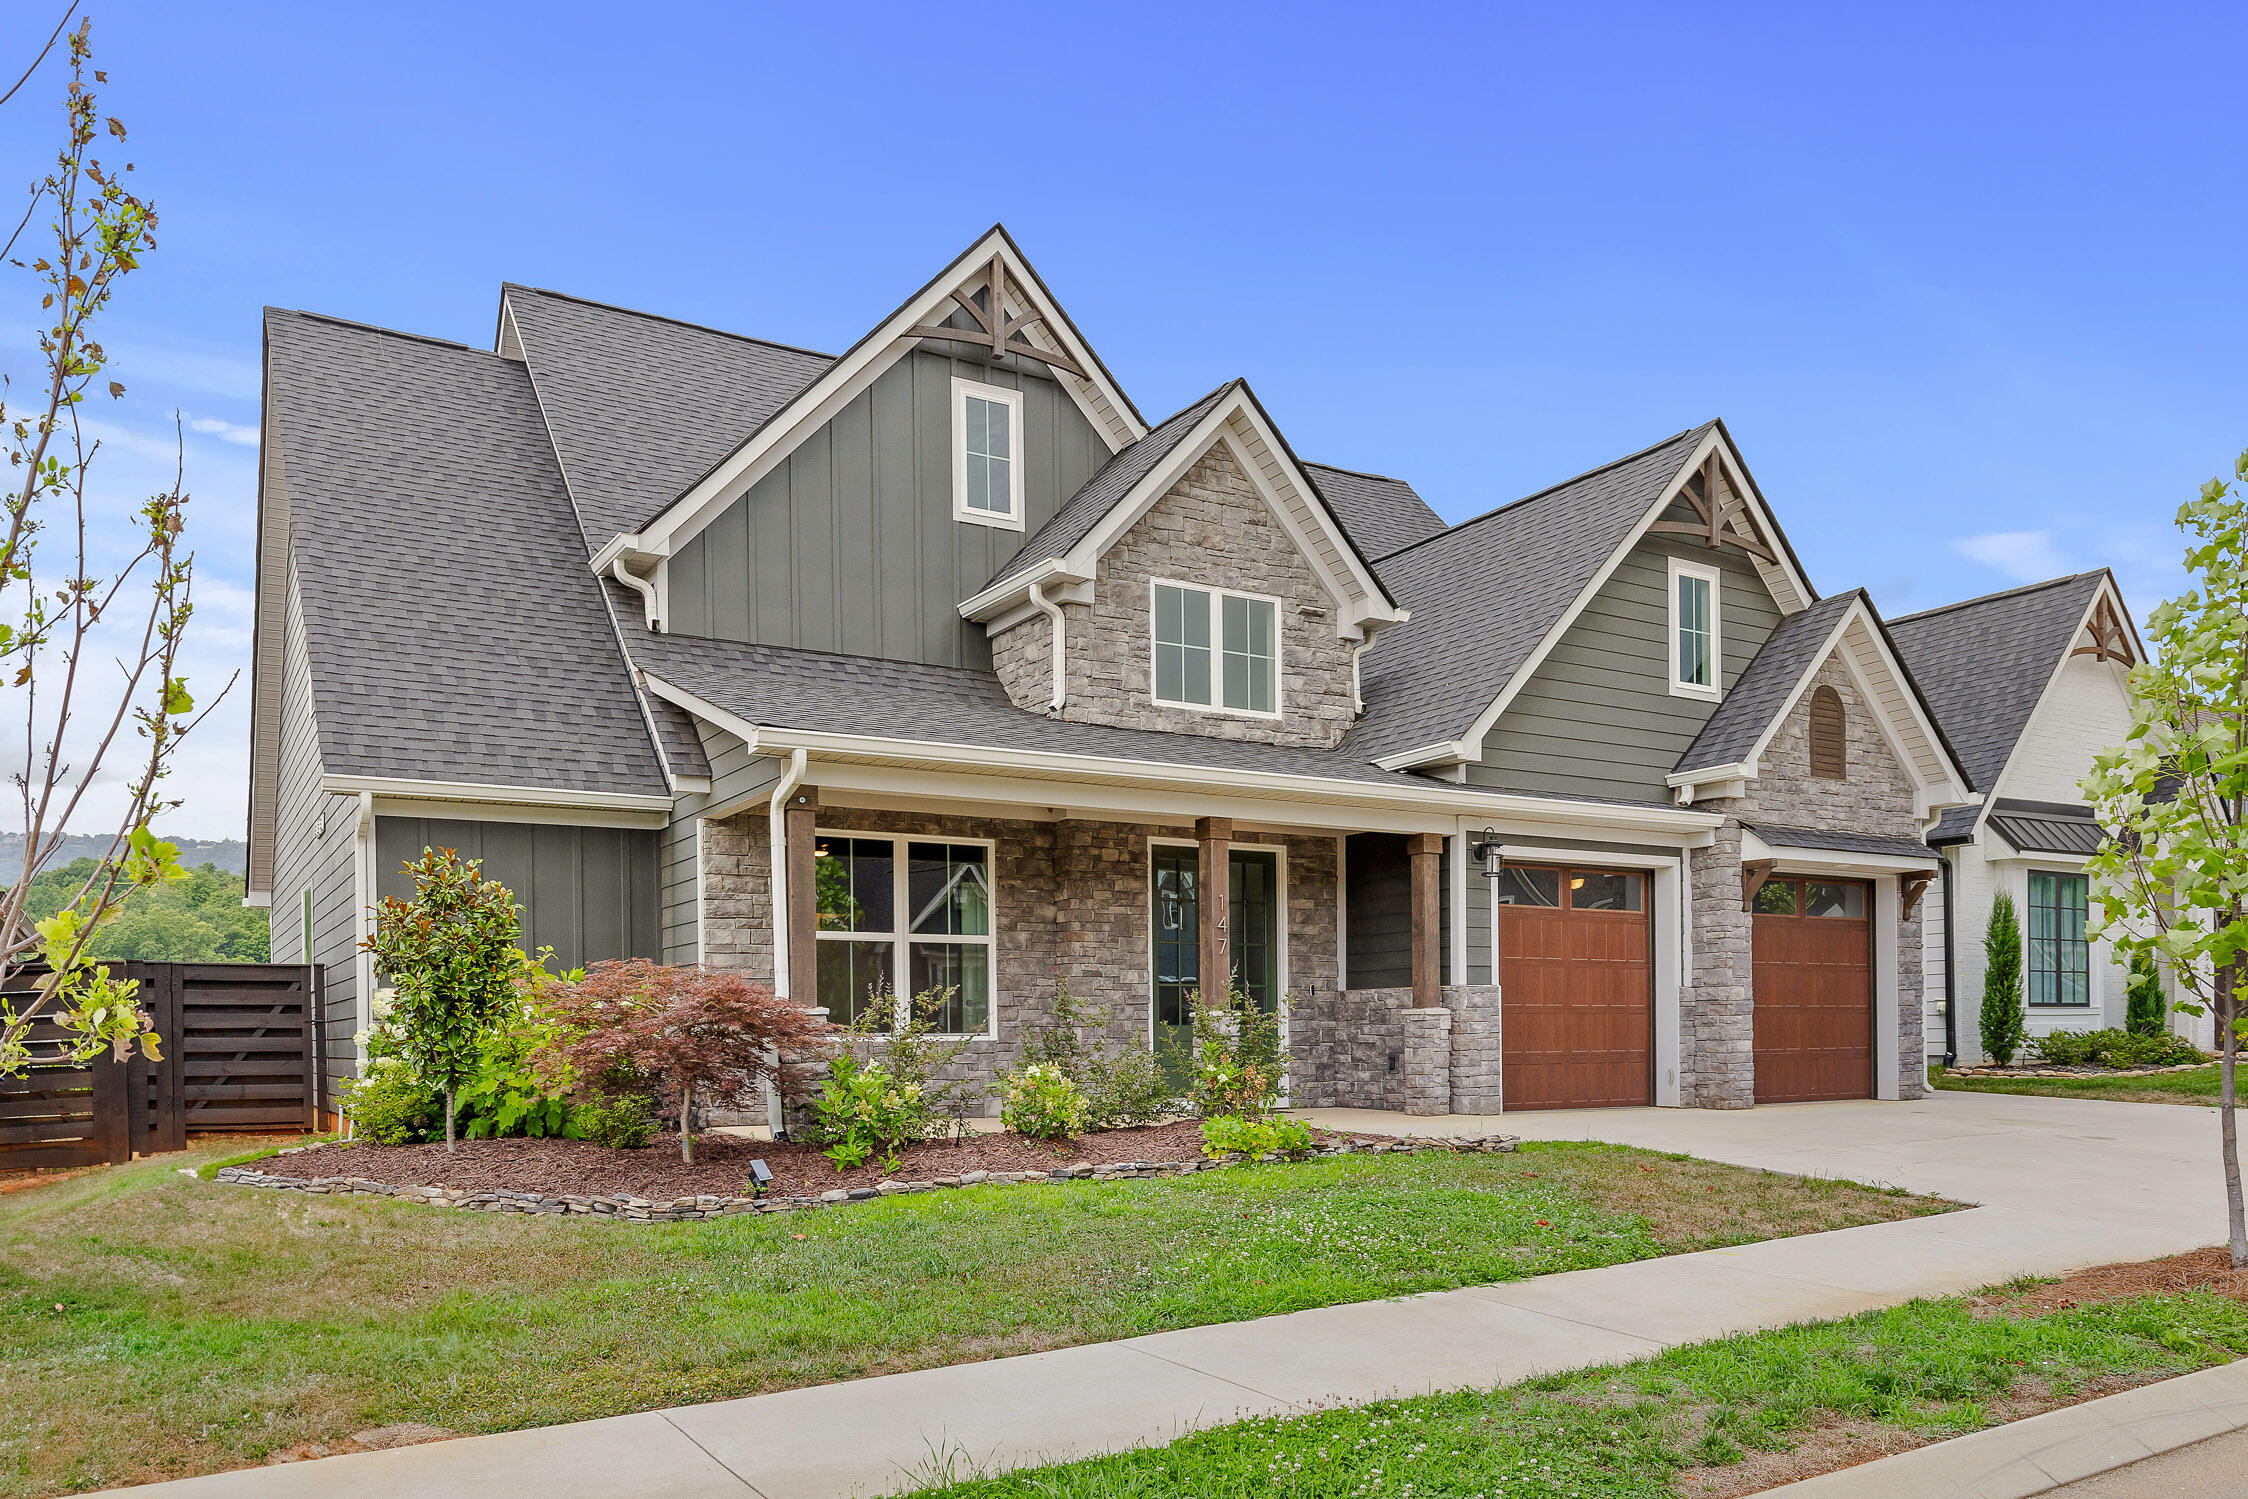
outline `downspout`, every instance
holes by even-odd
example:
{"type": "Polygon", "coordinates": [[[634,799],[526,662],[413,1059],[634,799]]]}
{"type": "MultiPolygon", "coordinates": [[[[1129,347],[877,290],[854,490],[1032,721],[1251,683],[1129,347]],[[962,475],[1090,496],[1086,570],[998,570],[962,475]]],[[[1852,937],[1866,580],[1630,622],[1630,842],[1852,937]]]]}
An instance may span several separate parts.
{"type": "Polygon", "coordinates": [[[771,861],[770,881],[773,907],[772,931],[773,935],[774,993],[783,998],[790,997],[790,975],[785,809],[789,799],[803,782],[807,768],[807,751],[798,747],[791,752],[789,766],[772,794],[769,804],[769,850],[771,861]]]}
{"type": "Polygon", "coordinates": [[[1957,1064],[1958,1044],[1956,1017],[1956,990],[1954,872],[1953,861],[1947,857],[1942,857],[1938,876],[1942,887],[1942,905],[1944,917],[1944,956],[1945,1048],[1943,1062],[1947,1070],[1957,1064]]]}
{"type": "Polygon", "coordinates": [[[1029,589],[1029,601],[1052,621],[1051,686],[1050,710],[1059,713],[1066,701],[1066,621],[1062,608],[1047,598],[1040,583],[1033,583],[1029,589]]]}
{"type": "Polygon", "coordinates": [[[1365,709],[1360,662],[1364,653],[1374,641],[1374,636],[1370,632],[1352,647],[1351,656],[1353,707],[1354,716],[1362,715],[1365,709]]]}
{"type": "Polygon", "coordinates": [[[657,591],[653,583],[634,574],[627,567],[621,554],[611,563],[611,574],[615,579],[638,592],[642,597],[645,618],[649,628],[658,633],[664,633],[658,611],[657,591]]]}

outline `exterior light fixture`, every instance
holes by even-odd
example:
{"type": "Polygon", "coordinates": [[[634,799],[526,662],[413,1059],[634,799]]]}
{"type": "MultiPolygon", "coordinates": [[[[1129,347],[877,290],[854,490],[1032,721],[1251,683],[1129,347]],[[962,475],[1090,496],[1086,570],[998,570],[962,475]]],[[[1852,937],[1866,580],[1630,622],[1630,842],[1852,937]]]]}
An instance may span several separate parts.
{"type": "Polygon", "coordinates": [[[765,1160],[758,1158],[750,1161],[749,1166],[751,1196],[760,1197],[772,1186],[773,1174],[765,1160]]]}
{"type": "Polygon", "coordinates": [[[1495,879],[1502,873],[1502,862],[1501,846],[1494,829],[1488,827],[1479,834],[1472,835],[1475,840],[1470,846],[1470,855],[1481,863],[1484,877],[1495,879]]]}

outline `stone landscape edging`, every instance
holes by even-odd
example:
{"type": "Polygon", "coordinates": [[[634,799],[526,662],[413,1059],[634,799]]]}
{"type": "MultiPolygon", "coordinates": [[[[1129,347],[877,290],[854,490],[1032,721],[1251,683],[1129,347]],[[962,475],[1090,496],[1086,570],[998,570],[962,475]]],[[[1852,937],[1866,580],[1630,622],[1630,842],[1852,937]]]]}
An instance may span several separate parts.
{"type": "Polygon", "coordinates": [[[2092,1070],[2028,1069],[2017,1067],[1958,1067],[1947,1069],[1945,1076],[1995,1079],[2042,1079],[2097,1080],[2107,1078],[2150,1076],[2200,1070],[2214,1064],[2205,1062],[2154,1067],[2102,1068],[2092,1070]]]}
{"type": "MultiPolygon", "coordinates": [[[[657,1222],[705,1220],[728,1216],[806,1211],[892,1196],[977,1186],[1156,1178],[1254,1164],[1247,1156],[1238,1155],[1159,1162],[1076,1163],[1047,1172],[967,1172],[914,1182],[883,1181],[872,1187],[838,1188],[813,1196],[746,1197],[692,1196],[660,1202],[619,1193],[601,1197],[389,1184],[363,1177],[296,1178],[237,1166],[221,1168],[211,1179],[222,1183],[318,1195],[384,1196],[435,1207],[497,1212],[584,1216],[623,1221],[657,1222]]],[[[1407,1138],[1364,1143],[1349,1141],[1279,1158],[1297,1162],[1357,1154],[1512,1153],[1520,1142],[1516,1135],[1491,1134],[1440,1139],[1407,1138]]],[[[323,1147],[300,1146],[276,1152],[287,1155],[323,1147]]]]}

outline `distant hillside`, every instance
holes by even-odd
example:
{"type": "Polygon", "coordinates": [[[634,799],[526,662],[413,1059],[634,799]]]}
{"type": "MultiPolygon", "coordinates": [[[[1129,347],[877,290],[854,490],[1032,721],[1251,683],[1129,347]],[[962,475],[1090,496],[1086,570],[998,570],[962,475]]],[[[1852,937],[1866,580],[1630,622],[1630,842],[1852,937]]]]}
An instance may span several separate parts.
{"type": "MultiPolygon", "coordinates": [[[[192,869],[208,863],[228,872],[243,875],[246,871],[246,844],[240,840],[205,840],[174,838],[172,842],[181,849],[181,864],[192,869]]],[[[107,835],[68,835],[42,868],[53,868],[79,858],[98,858],[108,849],[107,835]]],[[[0,887],[12,882],[23,858],[23,838],[19,832],[0,832],[0,887]]]]}

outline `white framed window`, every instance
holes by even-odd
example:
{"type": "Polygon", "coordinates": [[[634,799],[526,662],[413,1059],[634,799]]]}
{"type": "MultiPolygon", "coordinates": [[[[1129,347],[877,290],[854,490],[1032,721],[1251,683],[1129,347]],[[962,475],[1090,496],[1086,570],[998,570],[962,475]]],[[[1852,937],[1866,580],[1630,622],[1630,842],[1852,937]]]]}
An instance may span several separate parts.
{"type": "Polygon", "coordinates": [[[955,377],[952,381],[954,513],[956,520],[1023,531],[1023,398],[1021,392],[955,377]]]}
{"type": "Polygon", "coordinates": [[[995,1036],[994,975],[995,946],[992,877],[995,845],[989,840],[822,831],[815,834],[814,870],[817,953],[817,1000],[837,1024],[851,1024],[871,1006],[890,1006],[893,1024],[909,1018],[917,996],[948,990],[934,1018],[939,1033],[995,1036]]]}
{"type": "Polygon", "coordinates": [[[1669,690],[1674,695],[1716,700],[1721,694],[1722,673],[1721,606],[1721,574],[1717,568],[1671,557],[1668,564],[1669,690]]]}
{"type": "Polygon", "coordinates": [[[1152,696],[1157,703],[1269,718],[1279,716],[1281,656],[1278,629],[1280,601],[1276,598],[1155,579],[1152,583],[1152,696]]]}

